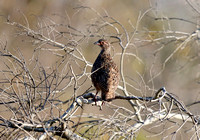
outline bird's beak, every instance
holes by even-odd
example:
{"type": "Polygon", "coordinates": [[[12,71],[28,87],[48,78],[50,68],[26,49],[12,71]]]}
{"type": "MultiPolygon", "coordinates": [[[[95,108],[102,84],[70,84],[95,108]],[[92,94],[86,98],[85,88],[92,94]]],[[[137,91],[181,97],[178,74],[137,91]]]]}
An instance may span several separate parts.
{"type": "Polygon", "coordinates": [[[99,41],[95,42],[94,41],[94,45],[100,45],[99,41]]]}

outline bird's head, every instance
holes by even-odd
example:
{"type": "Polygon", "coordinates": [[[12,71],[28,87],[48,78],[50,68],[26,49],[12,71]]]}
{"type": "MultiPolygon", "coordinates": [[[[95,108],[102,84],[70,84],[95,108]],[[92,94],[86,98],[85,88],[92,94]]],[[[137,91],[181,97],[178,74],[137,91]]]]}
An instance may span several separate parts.
{"type": "Polygon", "coordinates": [[[109,49],[109,44],[105,39],[101,39],[96,42],[94,44],[99,46],[103,49],[105,50],[109,49]]]}

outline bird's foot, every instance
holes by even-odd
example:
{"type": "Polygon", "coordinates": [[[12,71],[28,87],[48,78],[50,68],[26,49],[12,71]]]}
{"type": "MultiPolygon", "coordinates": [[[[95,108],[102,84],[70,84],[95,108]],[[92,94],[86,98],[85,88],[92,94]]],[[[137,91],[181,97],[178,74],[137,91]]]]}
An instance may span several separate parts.
{"type": "Polygon", "coordinates": [[[100,110],[102,110],[102,108],[105,103],[104,99],[99,107],[100,107],[100,110]]]}
{"type": "Polygon", "coordinates": [[[91,104],[100,108],[100,110],[102,110],[102,106],[106,103],[105,102],[104,100],[101,100],[97,97],[99,96],[95,96],[93,100],[95,101],[91,104]],[[97,98],[98,98],[98,99],[97,100],[97,98]]]}
{"type": "Polygon", "coordinates": [[[99,106],[100,106],[99,99],[99,98],[96,94],[93,99],[94,103],[93,101],[92,105],[99,106]]]}

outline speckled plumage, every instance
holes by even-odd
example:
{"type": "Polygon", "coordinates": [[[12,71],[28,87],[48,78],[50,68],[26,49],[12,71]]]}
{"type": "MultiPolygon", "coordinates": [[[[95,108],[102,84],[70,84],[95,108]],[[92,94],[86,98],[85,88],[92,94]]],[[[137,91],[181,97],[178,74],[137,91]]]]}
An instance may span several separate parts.
{"type": "Polygon", "coordinates": [[[106,40],[102,39],[94,43],[98,45],[102,48],[100,49],[102,49],[100,53],[96,59],[93,65],[92,70],[92,74],[91,76],[92,82],[97,91],[96,93],[97,95],[100,90],[101,92],[101,94],[102,100],[109,101],[111,101],[114,97],[115,99],[115,90],[117,89],[119,82],[120,77],[119,72],[117,66],[113,60],[110,54],[110,48],[109,44],[106,40]]]}

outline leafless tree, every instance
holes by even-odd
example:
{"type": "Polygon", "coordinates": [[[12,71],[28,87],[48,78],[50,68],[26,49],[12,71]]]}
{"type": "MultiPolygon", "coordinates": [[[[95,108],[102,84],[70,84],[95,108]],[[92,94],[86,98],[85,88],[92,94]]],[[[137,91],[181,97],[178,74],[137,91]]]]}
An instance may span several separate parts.
{"type": "MultiPolygon", "coordinates": [[[[0,79],[1,84],[0,89],[0,104],[1,108],[0,119],[0,136],[4,139],[55,139],[59,138],[74,139],[93,139],[97,138],[112,139],[136,139],[140,131],[148,132],[148,137],[157,137],[165,139],[174,139],[183,137],[187,137],[191,139],[199,139],[199,112],[195,113],[187,109],[199,104],[198,99],[190,104],[186,105],[177,97],[178,93],[170,93],[174,90],[163,87],[167,81],[175,84],[179,81],[173,81],[167,78],[172,70],[177,71],[182,77],[189,78],[182,71],[196,72],[198,76],[198,71],[192,71],[199,68],[199,34],[198,23],[184,19],[167,17],[157,17],[153,16],[152,8],[140,13],[135,23],[130,20],[126,26],[111,16],[106,12],[100,13],[92,8],[83,6],[75,8],[76,14],[81,16],[81,12],[86,11],[93,16],[84,27],[78,27],[70,23],[70,18],[66,16],[53,15],[63,21],[58,23],[49,17],[40,17],[36,16],[37,22],[32,28],[27,17],[20,12],[21,21],[13,21],[11,17],[6,17],[5,24],[15,31],[15,38],[19,44],[13,44],[13,49],[7,48],[9,40],[1,40],[1,47],[0,54],[1,58],[0,79]],[[95,90],[91,83],[90,72],[93,61],[97,54],[93,53],[93,42],[101,38],[105,38],[111,42],[113,58],[119,63],[121,79],[115,98],[112,103],[106,103],[101,107],[102,102],[100,97],[97,98],[97,107],[94,103],[95,90]],[[189,32],[185,31],[178,31],[171,27],[175,19],[178,22],[186,22],[195,26],[194,30],[189,32]],[[148,30],[142,27],[144,17],[148,17],[151,22],[161,22],[163,26],[160,30],[148,30]],[[184,51],[188,54],[180,60],[181,55],[184,51]],[[31,53],[26,54],[27,47],[31,53]],[[97,110],[101,113],[94,113],[93,110],[97,110]],[[188,69],[193,66],[192,70],[188,69]]],[[[197,76],[196,83],[200,83],[197,76]]],[[[196,92],[199,88],[195,87],[196,92]]],[[[187,94],[193,94],[192,91],[187,94]]]]}

